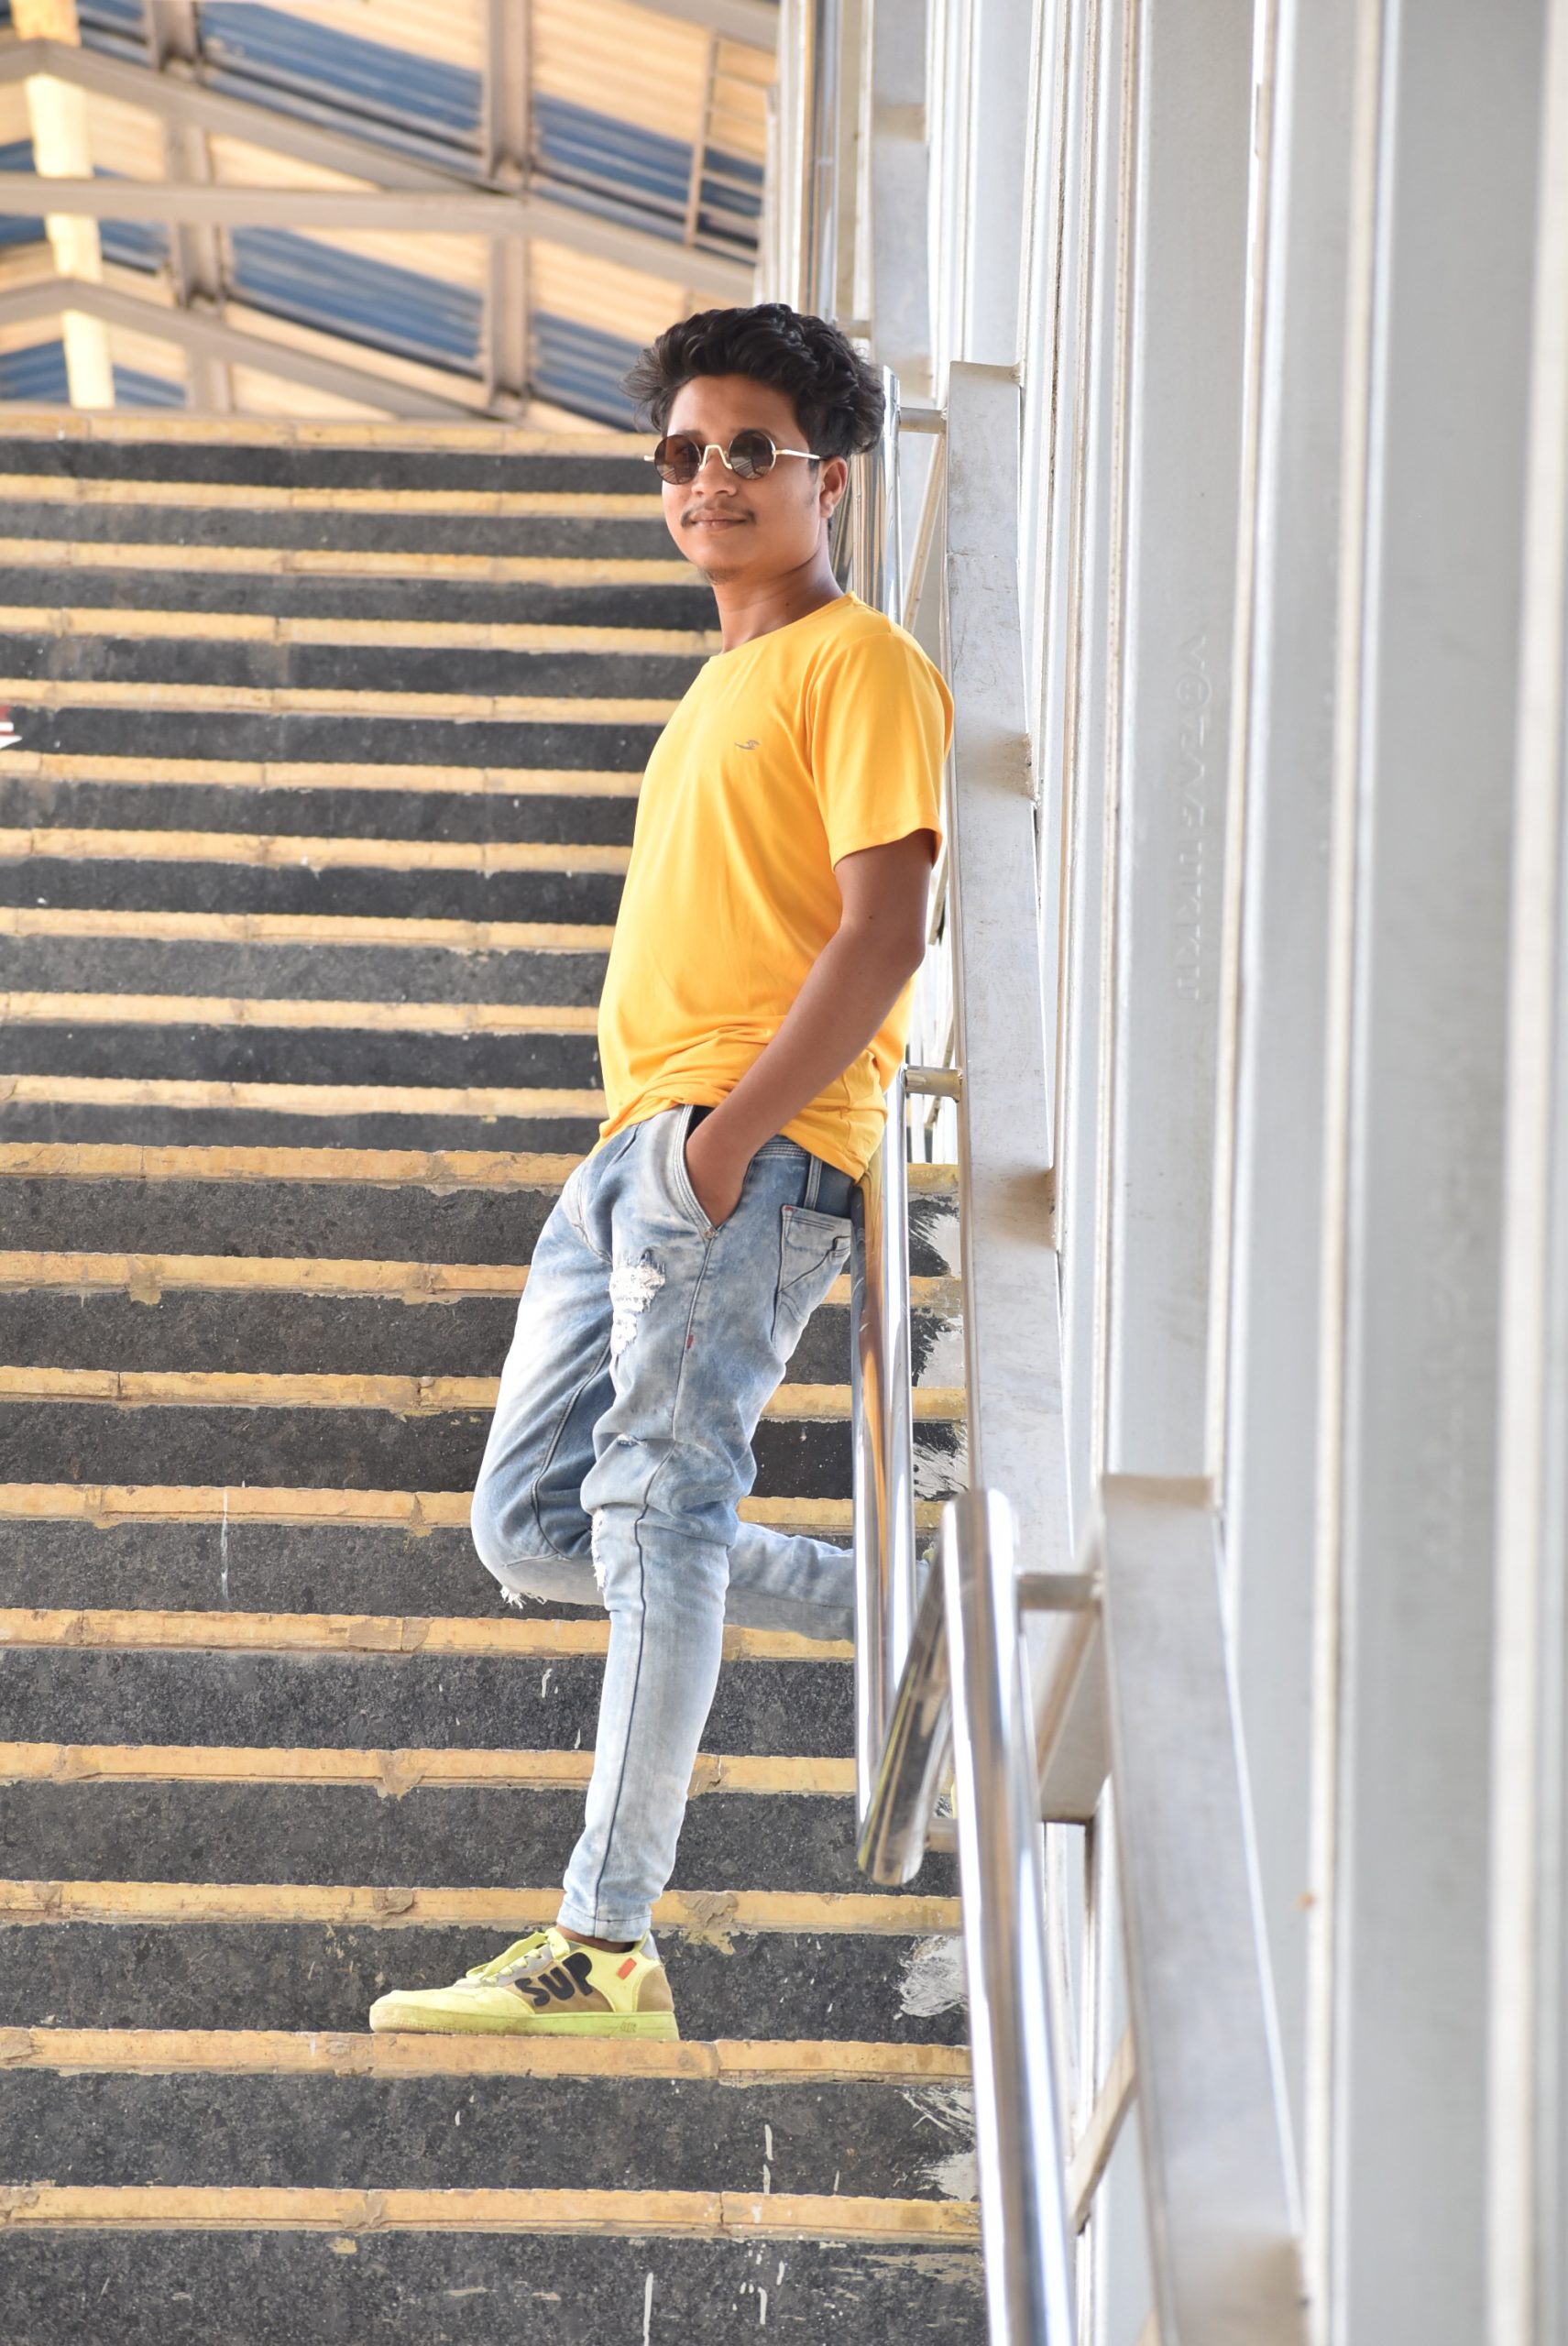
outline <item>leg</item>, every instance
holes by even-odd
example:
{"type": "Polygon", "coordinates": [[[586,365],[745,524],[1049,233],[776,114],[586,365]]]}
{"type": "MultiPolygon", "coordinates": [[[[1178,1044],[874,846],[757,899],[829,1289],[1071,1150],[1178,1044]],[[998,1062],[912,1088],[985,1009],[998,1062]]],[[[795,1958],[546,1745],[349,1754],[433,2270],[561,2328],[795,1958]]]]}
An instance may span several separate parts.
{"type": "MultiPolygon", "coordinates": [[[[598,1605],[602,1596],[592,1567],[590,1525],[581,1489],[595,1462],[594,1428],[616,1398],[610,1369],[612,1234],[600,1185],[634,1138],[620,1135],[574,1170],[539,1235],[519,1312],[473,1501],[471,1521],[477,1551],[509,1598],[598,1605]]],[[[853,1560],[831,1543],[739,1520],[729,1556],[727,1619],[738,1626],[785,1629],[824,1639],[853,1635],[853,1560]]],[[[780,1321],[791,1346],[806,1316],[796,1308],[780,1321]]]]}
{"type": "MultiPolygon", "coordinates": [[[[730,1561],[741,1529],[737,1507],[755,1479],[751,1441],[762,1407],[777,1385],[801,1327],[847,1255],[849,1178],[788,1141],[772,1141],[752,1159],[738,1207],[717,1231],[703,1217],[685,1172],[684,1142],[691,1111],[673,1108],[648,1120],[594,1193],[612,1239],[610,1371],[615,1398],[594,1430],[595,1463],[581,1490],[611,1628],[586,1827],[568,1868],[561,1924],[583,1935],[639,1939],[671,1871],[692,1767],[717,1681],[730,1561]]],[[[845,1568],[838,1550],[776,1540],[746,1542],[745,1554],[764,1583],[798,1545],[845,1568]]]]}
{"type": "Polygon", "coordinates": [[[586,1218],[609,1157],[620,1153],[619,1142],[583,1162],[570,1175],[535,1244],[472,1504],[471,1525],[477,1553],[509,1598],[532,1597],[550,1602],[599,1603],[580,1486],[593,1462],[593,1427],[613,1398],[609,1370],[611,1317],[609,1252],[595,1249],[586,1218]]]}

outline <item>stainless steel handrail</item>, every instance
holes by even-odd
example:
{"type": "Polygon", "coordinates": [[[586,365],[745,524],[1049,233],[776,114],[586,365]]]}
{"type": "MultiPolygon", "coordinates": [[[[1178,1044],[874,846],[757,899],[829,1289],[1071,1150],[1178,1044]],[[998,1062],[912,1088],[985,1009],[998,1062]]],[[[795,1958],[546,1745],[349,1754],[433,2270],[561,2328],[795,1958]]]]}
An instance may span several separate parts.
{"type": "Polygon", "coordinates": [[[1012,1508],[1000,1493],[970,1489],[943,1507],[940,1559],[924,1591],[860,1854],[861,1864],[883,1883],[908,1880],[927,1852],[933,1803],[950,1752],[953,1768],[971,2045],[979,2177],[991,2346],[1069,2346],[1073,2337],[1072,2247],[1042,1924],[1044,1907],[1031,1694],[1020,1605],[1068,1610],[1094,1601],[1093,1583],[1079,1575],[1017,1574],[1012,1508]]]}
{"type": "MultiPolygon", "coordinates": [[[[916,1589],[905,1091],[945,1089],[955,1080],[948,1070],[897,1069],[889,1089],[883,1143],[852,1199],[851,1307],[856,1615],[856,1733],[858,1817],[864,1819],[880,1764],[890,1705],[913,1635],[916,1589]]],[[[851,489],[837,546],[840,576],[866,602],[898,620],[903,608],[898,477],[899,398],[896,378],[883,369],[883,421],[878,442],[853,460],[851,489]]]]}
{"type": "Polygon", "coordinates": [[[908,1091],[955,1095],[959,1080],[955,1070],[905,1066],[898,1068],[889,1091],[883,1144],[851,1198],[850,1315],[852,1331],[851,1394],[856,1628],[856,1747],[858,1821],[864,1822],[881,1767],[894,1690],[898,1686],[914,1634],[917,1596],[905,1100],[908,1091]]]}
{"type": "MultiPolygon", "coordinates": [[[[931,1847],[952,1847],[955,1828],[934,1813],[949,1765],[953,1775],[973,2060],[976,2131],[990,2335],[995,2346],[1069,2346],[1073,2336],[1072,2251],[1047,1986],[1033,1711],[1010,1506],[998,1493],[970,1490],[945,1504],[939,1560],[917,1601],[905,1099],[911,1091],[961,1096],[961,1070],[902,1065],[889,1088],[883,1143],[851,1199],[851,1381],[856,1638],[856,1766],[861,1866],[881,1883],[910,1880],[931,1847]]],[[[885,372],[886,422],[877,447],[856,460],[849,523],[835,536],[836,572],[867,601],[902,621],[905,586],[899,534],[898,405],[894,378],[885,372]]],[[[1025,1587],[1030,1606],[1080,1606],[1091,1599],[1088,1583],[1031,1573],[1025,1587]]]]}

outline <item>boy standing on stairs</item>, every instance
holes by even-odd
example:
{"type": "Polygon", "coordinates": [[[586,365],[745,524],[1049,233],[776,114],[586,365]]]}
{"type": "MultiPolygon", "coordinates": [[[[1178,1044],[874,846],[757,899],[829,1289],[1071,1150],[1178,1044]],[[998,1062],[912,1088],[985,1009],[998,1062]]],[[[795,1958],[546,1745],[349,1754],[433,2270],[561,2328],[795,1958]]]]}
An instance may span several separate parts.
{"type": "Polygon", "coordinates": [[[472,1508],[477,1552],[509,1595],[604,1604],[610,1628],[586,1824],[568,1865],[559,1917],[444,1989],[390,1991],[371,2008],[372,2028],[674,2037],[678,2031],[649,1918],[671,1875],[693,1765],[717,1683],[724,1620],[839,1638],[853,1628],[850,1559],[833,1545],[740,1519],[755,1471],[751,1441],[806,1321],[848,1258],[850,1195],[879,1142],[923,948],[952,707],[944,683],[912,637],[836,584],[828,558],[828,520],[848,487],[847,457],[878,438],[883,404],[878,379],[833,325],[774,304],[700,313],[664,332],[627,378],[656,432],[665,522],[676,545],[713,586],[723,636],[663,730],[648,764],[598,1022],[608,1114],[594,1149],[569,1177],[536,1243],[472,1508]]]}

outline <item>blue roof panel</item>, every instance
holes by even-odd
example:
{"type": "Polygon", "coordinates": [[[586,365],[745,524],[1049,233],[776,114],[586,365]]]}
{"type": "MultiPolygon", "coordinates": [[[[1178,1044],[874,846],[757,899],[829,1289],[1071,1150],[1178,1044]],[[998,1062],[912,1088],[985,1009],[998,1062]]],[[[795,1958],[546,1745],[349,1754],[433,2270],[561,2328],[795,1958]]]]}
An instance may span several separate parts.
{"type": "Polygon", "coordinates": [[[0,354],[0,400],[38,404],[69,404],[69,389],[63,339],[32,345],[0,354]]]}
{"type": "Polygon", "coordinates": [[[368,345],[471,374],[478,372],[482,302],[468,289],[336,248],[291,230],[247,228],[232,231],[234,292],[255,306],[368,345]]]}
{"type": "MultiPolygon", "coordinates": [[[[43,241],[47,233],[43,217],[4,215],[0,217],[0,247],[15,247],[43,241]]],[[[33,141],[29,138],[0,144],[0,170],[30,174],[34,169],[33,141]]]]}
{"type": "Polygon", "coordinates": [[[549,312],[535,312],[532,320],[532,382],[536,395],[604,422],[630,428],[635,421],[632,404],[620,387],[620,379],[641,348],[637,342],[549,312]]]}
{"type": "Polygon", "coordinates": [[[319,25],[252,0],[201,0],[197,15],[203,57],[218,69],[214,83],[238,91],[245,83],[269,85],[266,102],[336,121],[367,135],[412,129],[430,141],[464,152],[469,169],[477,156],[483,94],[481,76],[459,66],[319,25]]]}

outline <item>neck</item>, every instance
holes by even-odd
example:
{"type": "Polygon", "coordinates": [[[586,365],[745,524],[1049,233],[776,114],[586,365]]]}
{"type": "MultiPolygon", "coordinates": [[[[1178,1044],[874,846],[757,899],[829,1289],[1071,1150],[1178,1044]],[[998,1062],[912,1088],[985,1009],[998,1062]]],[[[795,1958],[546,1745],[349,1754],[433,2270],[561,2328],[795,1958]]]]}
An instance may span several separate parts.
{"type": "Polygon", "coordinates": [[[718,607],[723,650],[727,652],[804,617],[840,597],[842,590],[833,576],[825,539],[811,560],[798,568],[760,580],[742,577],[711,581],[718,607]]]}

